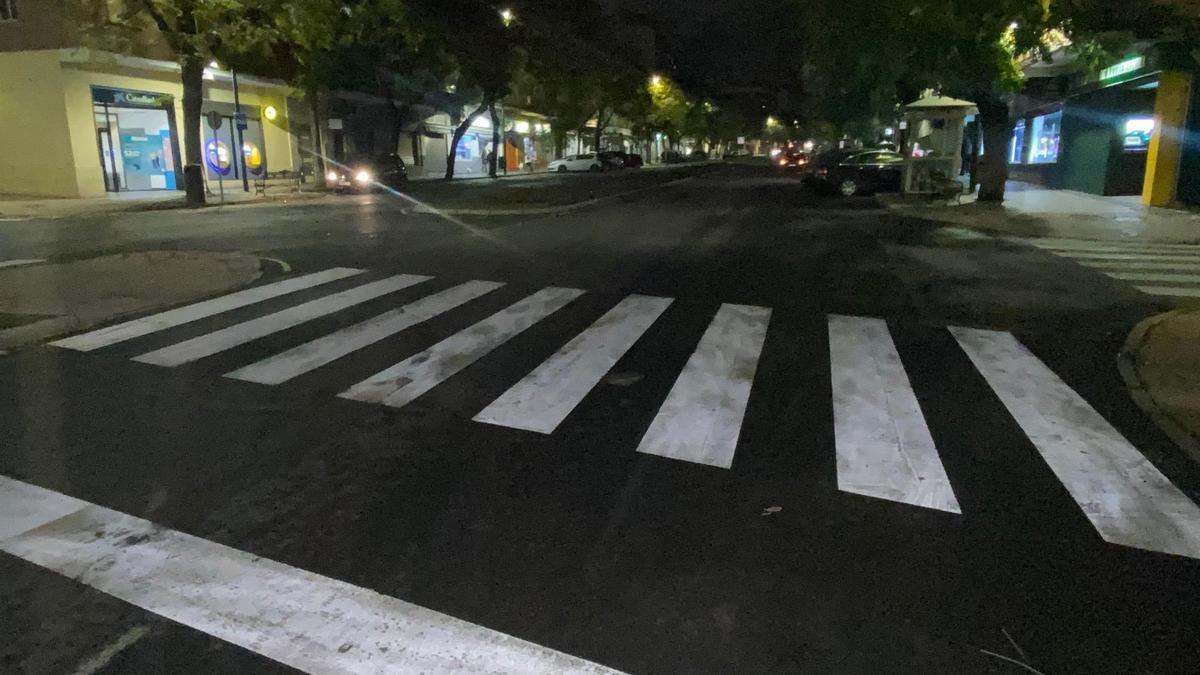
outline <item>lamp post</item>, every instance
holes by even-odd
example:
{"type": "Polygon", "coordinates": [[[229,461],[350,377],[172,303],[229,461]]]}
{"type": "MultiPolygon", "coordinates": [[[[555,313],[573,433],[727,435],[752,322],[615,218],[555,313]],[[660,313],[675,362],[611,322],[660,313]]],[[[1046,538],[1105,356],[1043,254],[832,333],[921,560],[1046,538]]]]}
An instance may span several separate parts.
{"type": "MultiPolygon", "coordinates": [[[[235,110],[234,121],[237,148],[235,154],[237,165],[240,172],[245,193],[250,191],[245,161],[244,142],[244,126],[240,103],[238,80],[236,71],[232,66],[228,69],[231,76],[235,110]]],[[[209,64],[211,68],[218,69],[220,65],[215,59],[209,64]]]]}

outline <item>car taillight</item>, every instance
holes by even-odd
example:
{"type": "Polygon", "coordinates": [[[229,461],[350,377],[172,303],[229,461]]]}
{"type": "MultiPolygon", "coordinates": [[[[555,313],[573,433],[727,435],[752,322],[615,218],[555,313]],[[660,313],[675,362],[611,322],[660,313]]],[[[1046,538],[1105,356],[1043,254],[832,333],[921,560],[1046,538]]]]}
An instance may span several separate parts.
{"type": "Polygon", "coordinates": [[[778,164],[782,166],[787,164],[787,159],[785,158],[781,158],[778,160],[778,164]]]}
{"type": "Polygon", "coordinates": [[[816,174],[820,176],[825,176],[829,173],[828,172],[827,168],[817,168],[815,171],[816,174]]]}

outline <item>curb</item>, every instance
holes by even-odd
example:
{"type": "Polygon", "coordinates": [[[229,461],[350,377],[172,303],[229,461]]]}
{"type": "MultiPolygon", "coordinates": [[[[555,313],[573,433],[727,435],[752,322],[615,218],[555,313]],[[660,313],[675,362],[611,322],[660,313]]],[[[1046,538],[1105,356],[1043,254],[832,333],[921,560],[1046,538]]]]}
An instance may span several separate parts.
{"type": "Polygon", "coordinates": [[[256,256],[259,262],[259,273],[249,283],[233,286],[217,293],[172,303],[159,304],[152,307],[116,314],[103,319],[83,319],[74,314],[53,316],[29,323],[0,330],[0,351],[7,352],[34,345],[59,336],[151,314],[228,293],[286,275],[291,269],[289,264],[279,259],[260,256],[256,256]]]}
{"type": "Polygon", "coordinates": [[[1148,317],[1136,325],[1127,337],[1117,357],[1118,371],[1128,387],[1130,395],[1139,408],[1148,414],[1159,428],[1184,451],[1187,457],[1196,463],[1200,463],[1200,439],[1158,403],[1142,378],[1137,365],[1137,356],[1153,329],[1181,311],[1176,310],[1148,317]]]}
{"type": "Polygon", "coordinates": [[[565,213],[597,204],[602,202],[683,183],[693,180],[695,176],[687,176],[660,184],[612,194],[559,206],[516,209],[439,209],[435,207],[422,205],[414,207],[412,211],[416,213],[452,215],[485,216],[547,215],[565,213]]]}

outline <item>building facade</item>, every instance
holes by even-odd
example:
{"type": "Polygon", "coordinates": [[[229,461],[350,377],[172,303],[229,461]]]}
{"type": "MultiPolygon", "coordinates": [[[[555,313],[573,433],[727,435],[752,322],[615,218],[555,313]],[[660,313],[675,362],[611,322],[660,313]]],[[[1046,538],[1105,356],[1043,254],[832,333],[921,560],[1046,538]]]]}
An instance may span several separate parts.
{"type": "Polygon", "coordinates": [[[1067,189],[1100,195],[1140,195],[1145,205],[1200,204],[1200,89],[1194,85],[1196,62],[1187,50],[1176,44],[1142,44],[1129,51],[1122,59],[1095,74],[1086,72],[1065,46],[1055,51],[1049,61],[1032,60],[1025,65],[1026,85],[1012,107],[1017,122],[1007,151],[1011,177],[1059,189],[1067,189]]]}

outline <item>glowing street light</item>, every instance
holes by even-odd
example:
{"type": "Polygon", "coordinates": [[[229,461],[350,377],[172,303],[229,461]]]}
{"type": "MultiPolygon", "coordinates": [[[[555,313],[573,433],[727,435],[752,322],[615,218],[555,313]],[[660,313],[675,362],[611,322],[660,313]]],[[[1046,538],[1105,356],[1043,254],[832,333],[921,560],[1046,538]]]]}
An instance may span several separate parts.
{"type": "Polygon", "coordinates": [[[510,25],[515,19],[515,15],[513,11],[508,8],[504,8],[499,13],[503,23],[506,27],[510,25]]]}
{"type": "Polygon", "coordinates": [[[661,76],[657,74],[653,74],[650,78],[650,82],[651,86],[655,86],[655,87],[659,86],[662,82],[661,76]]]}

